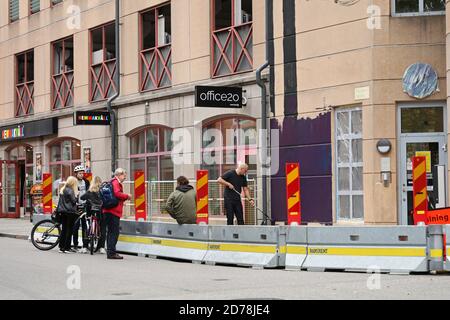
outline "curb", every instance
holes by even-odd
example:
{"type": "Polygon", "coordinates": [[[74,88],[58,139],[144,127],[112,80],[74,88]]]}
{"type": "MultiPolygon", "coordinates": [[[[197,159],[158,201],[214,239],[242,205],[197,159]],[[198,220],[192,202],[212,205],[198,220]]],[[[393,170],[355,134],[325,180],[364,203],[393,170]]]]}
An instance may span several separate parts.
{"type": "Polygon", "coordinates": [[[19,240],[29,240],[29,236],[27,235],[14,235],[10,234],[0,233],[0,238],[7,238],[19,240]]]}

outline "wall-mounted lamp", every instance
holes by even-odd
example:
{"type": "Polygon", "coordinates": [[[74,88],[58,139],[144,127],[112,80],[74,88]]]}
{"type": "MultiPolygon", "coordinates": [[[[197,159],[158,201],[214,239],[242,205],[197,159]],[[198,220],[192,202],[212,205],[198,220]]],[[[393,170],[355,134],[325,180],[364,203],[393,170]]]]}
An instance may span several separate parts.
{"type": "MultiPolygon", "coordinates": [[[[385,187],[388,187],[391,182],[391,168],[390,164],[391,162],[391,158],[389,157],[382,157],[381,160],[381,180],[382,180],[385,187]]],[[[392,145],[390,141],[386,139],[383,139],[377,142],[377,150],[381,155],[385,156],[390,153],[392,149],[392,145]]]]}

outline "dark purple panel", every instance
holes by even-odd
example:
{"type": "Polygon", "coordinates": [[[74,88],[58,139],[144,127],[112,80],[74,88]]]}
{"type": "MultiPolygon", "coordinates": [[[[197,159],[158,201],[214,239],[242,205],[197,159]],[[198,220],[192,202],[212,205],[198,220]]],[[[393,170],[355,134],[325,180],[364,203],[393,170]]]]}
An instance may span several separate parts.
{"type": "Polygon", "coordinates": [[[325,113],[314,119],[309,118],[303,119],[297,119],[297,117],[285,117],[280,124],[278,119],[271,119],[271,129],[280,129],[280,147],[305,145],[322,144],[331,143],[331,113],[325,113]]]}
{"type": "MultiPolygon", "coordinates": [[[[326,224],[332,224],[332,184],[331,177],[320,177],[316,178],[301,178],[302,223],[309,223],[314,222],[326,224]]],[[[271,205],[272,219],[275,221],[287,221],[286,188],[286,180],[283,178],[273,178],[271,185],[271,205]]]]}
{"type": "Polygon", "coordinates": [[[301,182],[303,223],[316,222],[327,224],[332,224],[332,160],[331,137],[331,113],[325,113],[314,119],[297,119],[297,117],[287,117],[283,119],[282,125],[275,119],[271,119],[271,129],[280,128],[279,171],[276,175],[272,176],[271,191],[272,217],[277,221],[287,221],[285,166],[287,162],[299,162],[301,167],[301,182]]]}
{"type": "MultiPolygon", "coordinates": [[[[331,152],[331,144],[326,145],[318,145],[283,148],[279,150],[279,169],[278,173],[273,175],[275,177],[285,177],[285,169],[286,163],[300,163],[301,171],[301,176],[332,176],[332,166],[331,161],[332,157],[331,152]]],[[[274,153],[272,150],[272,156],[274,153]]]]}

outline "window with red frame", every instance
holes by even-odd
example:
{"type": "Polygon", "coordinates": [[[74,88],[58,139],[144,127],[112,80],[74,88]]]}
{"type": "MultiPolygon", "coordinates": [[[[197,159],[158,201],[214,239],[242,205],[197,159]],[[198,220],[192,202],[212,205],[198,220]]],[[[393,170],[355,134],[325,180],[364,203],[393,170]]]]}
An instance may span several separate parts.
{"type": "Polygon", "coordinates": [[[240,73],[253,70],[253,9],[252,0],[211,0],[213,9],[212,18],[212,76],[217,77],[240,73]]]}
{"type": "Polygon", "coordinates": [[[90,80],[91,84],[90,89],[90,101],[100,101],[105,100],[113,96],[117,91],[117,70],[115,46],[115,27],[114,22],[91,30],[91,55],[90,59],[91,63],[90,72],[91,76],[90,80]]]}
{"type": "Polygon", "coordinates": [[[173,130],[168,128],[158,127],[149,127],[135,134],[131,137],[131,174],[134,178],[134,173],[137,171],[145,171],[146,181],[174,181],[174,168],[171,154],[173,145],[171,139],[173,130]]]}
{"type": "Polygon", "coordinates": [[[209,171],[211,181],[217,179],[227,171],[236,168],[237,163],[247,163],[249,166],[249,179],[256,178],[256,164],[257,148],[256,121],[252,119],[242,118],[228,118],[219,120],[209,123],[203,127],[202,142],[203,146],[202,153],[202,168],[209,171]]]}
{"type": "Polygon", "coordinates": [[[74,54],[73,37],[71,37],[57,42],[53,44],[53,57],[52,92],[52,109],[58,109],[73,106],[74,100],[74,54]]]}
{"type": "Polygon", "coordinates": [[[166,87],[170,87],[172,83],[172,54],[171,39],[172,35],[171,30],[171,4],[165,4],[165,5],[157,7],[141,13],[141,31],[142,37],[141,41],[140,64],[140,91],[146,91],[153,90],[166,87]]]}
{"type": "Polygon", "coordinates": [[[33,114],[34,112],[34,51],[33,50],[20,54],[16,56],[16,87],[15,112],[15,116],[18,117],[33,114]]]}

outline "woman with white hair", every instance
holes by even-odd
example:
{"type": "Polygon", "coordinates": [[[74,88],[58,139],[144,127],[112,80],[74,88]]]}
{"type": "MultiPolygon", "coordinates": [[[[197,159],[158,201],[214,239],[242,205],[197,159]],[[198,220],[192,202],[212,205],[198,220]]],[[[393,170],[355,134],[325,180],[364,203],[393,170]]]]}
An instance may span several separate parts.
{"type": "Polygon", "coordinates": [[[77,214],[78,188],[78,182],[77,178],[73,177],[69,177],[61,191],[60,197],[57,210],[61,213],[62,223],[62,229],[60,237],[60,244],[59,242],[60,253],[76,253],[76,251],[71,247],[73,231],[75,222],[77,218],[77,214]]]}

